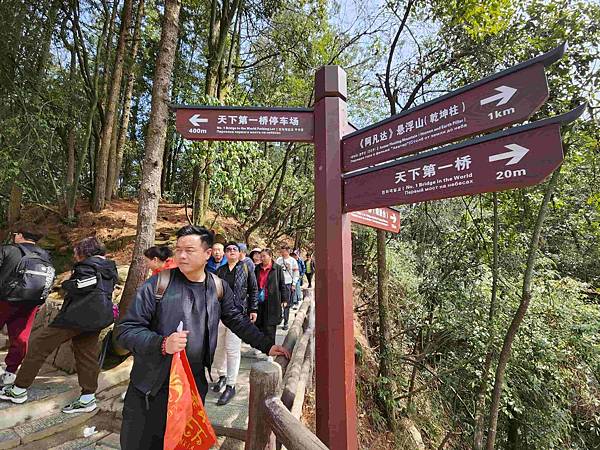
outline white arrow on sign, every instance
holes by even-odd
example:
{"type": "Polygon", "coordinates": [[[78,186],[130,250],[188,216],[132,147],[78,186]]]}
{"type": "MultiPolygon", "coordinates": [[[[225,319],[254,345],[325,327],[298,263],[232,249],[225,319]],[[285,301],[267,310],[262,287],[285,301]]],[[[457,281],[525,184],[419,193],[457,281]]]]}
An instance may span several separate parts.
{"type": "Polygon", "coordinates": [[[189,118],[189,122],[193,124],[195,126],[199,126],[199,124],[204,123],[208,123],[208,119],[207,118],[203,118],[198,114],[194,114],[193,116],[189,118]]]}
{"type": "Polygon", "coordinates": [[[512,97],[517,91],[517,89],[507,86],[503,85],[494,89],[499,92],[499,93],[483,99],[480,102],[481,106],[497,101],[499,102],[495,106],[500,106],[506,104],[512,97]]]}
{"type": "Polygon", "coordinates": [[[391,217],[392,222],[395,224],[396,224],[397,220],[397,218],[395,214],[392,214],[391,217]]]}
{"type": "Polygon", "coordinates": [[[518,163],[530,150],[517,144],[510,144],[504,146],[512,151],[499,154],[489,156],[489,162],[493,162],[502,160],[507,159],[511,159],[505,165],[513,165],[518,163]]]}

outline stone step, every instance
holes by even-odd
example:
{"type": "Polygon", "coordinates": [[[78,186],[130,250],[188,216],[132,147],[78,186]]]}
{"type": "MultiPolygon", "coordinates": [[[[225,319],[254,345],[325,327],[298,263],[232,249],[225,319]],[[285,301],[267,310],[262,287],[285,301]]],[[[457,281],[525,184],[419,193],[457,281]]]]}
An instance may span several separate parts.
{"type": "MultiPolygon", "coordinates": [[[[22,404],[16,404],[0,400],[0,431],[17,426],[27,420],[42,418],[57,412],[80,394],[80,388],[78,384],[76,375],[66,375],[56,376],[56,371],[50,374],[38,376],[32,386],[28,390],[28,401],[22,404]]],[[[122,364],[108,371],[101,372],[98,381],[98,392],[99,397],[102,392],[129,379],[132,362],[132,357],[122,364]]]]}
{"type": "Polygon", "coordinates": [[[110,435],[111,433],[107,431],[101,431],[88,437],[84,437],[65,442],[64,443],[54,447],[50,447],[50,450],[67,450],[88,449],[96,448],[96,444],[104,438],[110,435]]]}
{"type": "MultiPolygon", "coordinates": [[[[79,419],[76,425],[36,441],[21,445],[17,449],[22,450],[57,449],[67,450],[70,449],[91,449],[98,442],[116,431],[113,425],[113,418],[104,416],[102,412],[97,410],[89,414],[80,414],[75,416],[87,416],[87,421],[83,418],[79,419]],[[96,427],[97,432],[87,438],[84,434],[84,428],[96,427]]],[[[69,415],[64,416],[73,416],[69,415]]]]}
{"type": "MultiPolygon", "coordinates": [[[[30,420],[25,423],[18,426],[14,427],[14,431],[19,435],[21,445],[32,443],[44,439],[85,424],[89,424],[92,418],[98,413],[98,408],[90,413],[66,414],[60,412],[34,420],[30,420]]],[[[47,445],[42,446],[39,442],[36,444],[38,448],[51,448],[47,445]]],[[[80,435],[83,436],[83,428],[80,435]]]]}
{"type": "Polygon", "coordinates": [[[111,450],[120,449],[120,435],[116,433],[112,433],[97,442],[93,448],[95,450],[111,450]]]}

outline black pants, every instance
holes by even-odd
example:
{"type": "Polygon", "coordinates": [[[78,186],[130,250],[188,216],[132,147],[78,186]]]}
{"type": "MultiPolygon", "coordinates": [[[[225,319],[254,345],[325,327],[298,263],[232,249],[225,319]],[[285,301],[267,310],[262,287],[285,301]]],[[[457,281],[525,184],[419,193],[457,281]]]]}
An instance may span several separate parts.
{"type": "Polygon", "coordinates": [[[313,273],[306,273],[306,275],[308,282],[308,286],[309,288],[312,287],[312,283],[313,273]]]}
{"type": "Polygon", "coordinates": [[[291,290],[292,284],[286,284],[286,285],[288,289],[289,297],[286,303],[288,305],[282,310],[284,322],[284,326],[288,326],[290,309],[292,305],[292,302],[295,297],[295,293],[291,290]]]}
{"type": "MultiPolygon", "coordinates": [[[[146,403],[146,396],[130,383],[126,395],[123,408],[123,418],[120,436],[121,450],[163,450],[164,444],[164,436],[166,428],[166,419],[168,400],[168,382],[160,389],[155,397],[149,396],[146,403]]],[[[208,388],[206,379],[204,375],[195,378],[199,392],[204,404],[208,388]]]]}

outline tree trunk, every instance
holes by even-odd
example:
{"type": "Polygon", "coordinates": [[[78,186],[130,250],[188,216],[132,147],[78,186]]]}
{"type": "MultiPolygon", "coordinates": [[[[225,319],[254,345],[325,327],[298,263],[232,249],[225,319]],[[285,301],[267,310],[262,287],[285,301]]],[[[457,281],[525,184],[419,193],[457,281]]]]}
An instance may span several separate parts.
{"type": "Polygon", "coordinates": [[[75,144],[76,146],[75,137],[75,132],[73,127],[70,127],[68,131],[67,140],[67,169],[66,180],[67,186],[71,186],[74,182],[75,170],[75,144]]]}
{"type": "Polygon", "coordinates": [[[202,205],[201,214],[202,222],[204,222],[209,209],[210,193],[210,181],[212,177],[212,167],[213,143],[209,141],[208,146],[208,153],[205,171],[203,179],[204,180],[202,196],[202,205]]]}
{"type": "Polygon", "coordinates": [[[271,214],[278,200],[281,191],[283,186],[283,182],[287,171],[287,167],[291,150],[293,148],[293,144],[287,144],[286,151],[283,157],[283,160],[281,168],[281,174],[274,194],[268,207],[263,211],[258,220],[247,228],[244,234],[244,242],[250,242],[250,237],[253,232],[261,225],[262,225],[271,214]]]}
{"type": "Polygon", "coordinates": [[[499,230],[498,203],[497,193],[493,193],[493,216],[494,220],[493,243],[492,282],[492,288],[490,306],[488,317],[488,331],[489,335],[488,340],[486,356],[482,372],[482,377],[477,396],[475,410],[474,445],[473,450],[483,450],[484,444],[484,430],[485,416],[484,412],[486,400],[486,394],[488,387],[488,382],[489,374],[494,354],[493,348],[494,348],[495,335],[494,321],[496,314],[496,309],[499,271],[498,266],[499,250],[498,246],[499,230]]]}
{"type": "Polygon", "coordinates": [[[180,0],[166,0],[163,23],[152,93],[151,109],[145,147],[145,152],[140,190],[137,229],[137,234],[132,261],[128,274],[119,308],[120,316],[124,315],[134,297],[136,291],[146,278],[147,271],[144,259],[143,252],[155,242],[156,221],[160,196],[160,178],[162,170],[162,158],[164,150],[169,112],[168,107],[170,82],[173,71],[179,27],[180,0]]]}
{"type": "MultiPolygon", "coordinates": [[[[112,48],[115,23],[120,0],[115,0],[112,5],[112,9],[109,16],[108,6],[104,7],[106,16],[108,21],[108,28],[107,33],[105,36],[105,45],[103,51],[103,66],[104,68],[100,82],[101,93],[99,93],[99,107],[101,106],[102,111],[106,110],[108,96],[107,91],[109,85],[108,80],[110,76],[110,62],[113,49],[112,48]]],[[[104,6],[108,4],[103,2],[104,6]]],[[[98,52],[97,55],[101,55],[98,52]]]]}
{"type": "Polygon", "coordinates": [[[109,27],[108,18],[104,24],[102,33],[96,45],[96,52],[97,58],[91,80],[88,71],[88,60],[87,51],[83,39],[83,35],[79,23],[79,14],[78,5],[75,1],[72,5],[73,9],[73,25],[74,47],[77,51],[80,69],[89,81],[89,109],[86,122],[85,133],[80,150],[74,156],[75,166],[72,181],[68,186],[66,206],[67,212],[67,219],[72,221],[75,217],[75,210],[80,177],[83,169],[86,157],[89,157],[90,179],[91,183],[93,180],[93,153],[92,148],[94,129],[94,120],[97,116],[100,76],[100,64],[101,44],[106,38],[109,27]]]}
{"type": "MultiPolygon", "coordinates": [[[[96,167],[94,196],[92,208],[94,212],[98,212],[104,209],[106,199],[107,183],[110,183],[108,166],[111,159],[110,153],[112,136],[115,122],[123,72],[125,44],[129,24],[131,16],[132,4],[132,0],[125,0],[123,7],[120,28],[119,40],[116,53],[113,74],[105,114],[105,119],[100,146],[96,159],[96,167]]],[[[113,159],[117,155],[112,155],[113,159]]],[[[114,168],[112,176],[114,177],[114,168]]]]}
{"type": "Polygon", "coordinates": [[[61,1],[53,1],[47,14],[47,18],[45,22],[44,34],[42,38],[42,49],[40,53],[36,69],[37,79],[40,83],[44,78],[44,74],[47,62],[50,56],[50,48],[52,41],[52,37],[56,23],[58,13],[61,1]]]}
{"type": "Polygon", "coordinates": [[[130,58],[130,64],[127,65],[125,77],[127,81],[124,99],[122,117],[122,121],[117,142],[115,170],[115,175],[114,182],[112,186],[113,195],[117,196],[119,176],[121,171],[130,118],[131,114],[132,98],[136,75],[134,69],[140,42],[141,25],[144,15],[144,0],[139,0],[133,37],[133,43],[130,58]]]}
{"type": "Polygon", "coordinates": [[[10,227],[20,219],[21,208],[22,204],[23,190],[17,183],[13,182],[11,188],[9,204],[8,213],[8,226],[10,227]]]}
{"type": "MultiPolygon", "coordinates": [[[[389,270],[387,264],[386,237],[386,231],[377,229],[377,254],[378,284],[379,335],[379,376],[382,381],[382,389],[391,389],[391,385],[390,348],[391,342],[389,322],[389,270]]],[[[379,391],[380,397],[379,402],[387,421],[389,428],[393,430],[396,422],[394,406],[386,398],[391,398],[391,396],[380,395],[384,393],[379,391]]]]}
{"type": "MultiPolygon", "coordinates": [[[[206,57],[207,61],[207,66],[205,74],[205,96],[210,97],[219,97],[219,93],[224,94],[225,90],[219,85],[220,75],[220,70],[226,59],[226,45],[232,22],[240,6],[241,0],[234,0],[230,3],[217,0],[211,0],[209,28],[206,57]]],[[[201,176],[195,198],[194,205],[194,223],[203,223],[208,209],[210,197],[211,159],[212,155],[211,148],[212,143],[208,143],[207,159],[204,168],[205,173],[201,176]]],[[[199,162],[194,169],[199,171],[199,162]]],[[[224,100],[221,95],[220,100],[224,100]]]]}
{"type": "Polygon", "coordinates": [[[199,207],[201,200],[201,195],[200,193],[203,188],[201,185],[201,180],[200,169],[199,164],[195,164],[193,168],[192,181],[192,220],[193,224],[198,225],[199,207]]]}
{"type": "Polygon", "coordinates": [[[169,130],[169,127],[167,130],[167,137],[165,141],[165,146],[163,154],[163,163],[160,181],[161,193],[166,192],[166,185],[167,173],[169,169],[170,156],[172,153],[173,140],[174,130],[169,130]]]}
{"type": "Polygon", "coordinates": [[[548,184],[543,201],[539,209],[528,252],[528,258],[524,275],[521,300],[520,304],[510,325],[505,336],[500,354],[496,372],[489,417],[489,425],[486,449],[491,450],[495,449],[495,443],[497,431],[497,426],[500,402],[503,386],[506,367],[510,357],[513,341],[526,313],[532,296],[531,287],[533,272],[536,260],[542,226],[547,212],[548,204],[556,186],[560,176],[561,166],[553,174],[548,184]]]}

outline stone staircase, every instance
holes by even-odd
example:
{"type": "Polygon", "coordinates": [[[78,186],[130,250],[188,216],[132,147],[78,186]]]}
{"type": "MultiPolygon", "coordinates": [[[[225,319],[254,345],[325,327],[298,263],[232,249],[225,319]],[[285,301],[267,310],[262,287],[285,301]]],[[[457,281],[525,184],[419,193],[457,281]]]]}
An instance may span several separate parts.
{"type": "MultiPolygon", "coordinates": [[[[118,432],[121,425],[100,408],[90,413],[78,414],[63,414],[61,408],[78,396],[80,392],[76,374],[71,374],[61,371],[46,363],[32,386],[28,391],[28,401],[19,405],[4,401],[0,401],[0,449],[67,449],[118,448],[118,432]],[[97,432],[88,437],[84,437],[84,429],[95,426],[97,432]]],[[[128,360],[115,368],[101,373],[99,379],[98,397],[110,394],[117,396],[123,392],[128,381],[132,362],[128,360]]],[[[0,361],[3,361],[6,354],[6,338],[0,334],[0,361]]]]}

